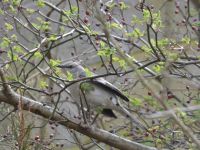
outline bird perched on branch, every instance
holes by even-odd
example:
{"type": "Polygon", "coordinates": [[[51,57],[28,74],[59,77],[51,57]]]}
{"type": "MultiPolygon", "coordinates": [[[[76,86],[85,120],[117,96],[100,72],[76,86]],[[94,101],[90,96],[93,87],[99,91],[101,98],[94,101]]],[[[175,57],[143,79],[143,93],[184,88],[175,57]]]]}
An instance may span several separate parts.
{"type": "Polygon", "coordinates": [[[100,108],[102,113],[105,115],[112,117],[117,118],[117,117],[112,110],[114,110],[118,112],[124,116],[129,117],[134,124],[143,129],[146,129],[142,123],[125,108],[124,108],[120,102],[119,98],[129,103],[129,99],[116,87],[112,84],[101,77],[97,78],[92,78],[95,74],[91,72],[89,72],[91,78],[87,78],[88,68],[87,70],[77,62],[70,61],[63,64],[56,66],[60,68],[65,72],[70,73],[73,77],[73,79],[78,79],[85,78],[85,80],[81,80],[78,82],[76,82],[69,86],[70,94],[71,92],[72,97],[81,109],[82,106],[88,110],[96,110],[100,108]]]}

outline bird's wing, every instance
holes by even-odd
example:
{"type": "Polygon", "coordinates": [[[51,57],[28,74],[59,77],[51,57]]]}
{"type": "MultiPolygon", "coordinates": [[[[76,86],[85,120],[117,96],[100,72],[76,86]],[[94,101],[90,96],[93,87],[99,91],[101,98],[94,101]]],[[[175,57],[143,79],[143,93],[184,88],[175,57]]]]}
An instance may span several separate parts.
{"type": "Polygon", "coordinates": [[[100,86],[109,91],[115,94],[124,100],[128,102],[129,101],[128,97],[123,94],[119,89],[104,79],[102,78],[97,78],[90,81],[90,82],[94,83],[96,85],[100,86]]]}

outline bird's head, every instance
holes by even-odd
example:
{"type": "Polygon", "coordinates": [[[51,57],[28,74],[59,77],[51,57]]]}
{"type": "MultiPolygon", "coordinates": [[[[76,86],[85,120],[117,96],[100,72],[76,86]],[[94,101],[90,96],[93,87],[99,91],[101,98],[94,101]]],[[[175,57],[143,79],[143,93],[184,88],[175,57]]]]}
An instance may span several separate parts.
{"type": "Polygon", "coordinates": [[[84,69],[80,64],[80,62],[69,61],[63,64],[58,65],[57,67],[61,68],[64,72],[65,72],[69,71],[73,76],[76,80],[76,78],[81,78],[86,77],[86,74],[84,69]]]}

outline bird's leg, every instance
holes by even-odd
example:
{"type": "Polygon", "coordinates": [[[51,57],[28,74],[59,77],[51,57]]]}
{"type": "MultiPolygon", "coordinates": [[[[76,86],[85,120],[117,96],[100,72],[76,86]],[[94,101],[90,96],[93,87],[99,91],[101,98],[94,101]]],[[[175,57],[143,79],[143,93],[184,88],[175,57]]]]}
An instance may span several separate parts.
{"type": "Polygon", "coordinates": [[[81,96],[81,94],[79,92],[80,98],[81,109],[83,116],[84,122],[87,123],[87,119],[85,113],[83,103],[81,96]]]}
{"type": "Polygon", "coordinates": [[[99,114],[100,113],[97,113],[92,121],[91,125],[93,125],[97,118],[98,118],[99,114]]]}

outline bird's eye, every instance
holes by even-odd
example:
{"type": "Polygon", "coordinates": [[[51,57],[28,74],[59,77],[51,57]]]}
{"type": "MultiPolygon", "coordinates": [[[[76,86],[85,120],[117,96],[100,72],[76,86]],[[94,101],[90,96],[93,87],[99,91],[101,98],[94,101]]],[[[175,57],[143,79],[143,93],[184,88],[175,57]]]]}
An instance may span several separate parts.
{"type": "Polygon", "coordinates": [[[72,67],[74,66],[71,65],[67,66],[67,68],[74,68],[72,67]]]}

